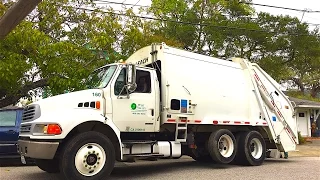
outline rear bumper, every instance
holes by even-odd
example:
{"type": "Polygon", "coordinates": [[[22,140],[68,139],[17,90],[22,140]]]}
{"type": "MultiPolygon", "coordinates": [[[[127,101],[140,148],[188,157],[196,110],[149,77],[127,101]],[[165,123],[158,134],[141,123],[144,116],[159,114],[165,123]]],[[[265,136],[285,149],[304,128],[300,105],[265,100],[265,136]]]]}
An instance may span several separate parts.
{"type": "Polygon", "coordinates": [[[53,159],[55,155],[59,145],[59,142],[42,142],[23,140],[18,140],[18,148],[17,146],[18,152],[19,154],[24,156],[36,159],[53,159]]]}

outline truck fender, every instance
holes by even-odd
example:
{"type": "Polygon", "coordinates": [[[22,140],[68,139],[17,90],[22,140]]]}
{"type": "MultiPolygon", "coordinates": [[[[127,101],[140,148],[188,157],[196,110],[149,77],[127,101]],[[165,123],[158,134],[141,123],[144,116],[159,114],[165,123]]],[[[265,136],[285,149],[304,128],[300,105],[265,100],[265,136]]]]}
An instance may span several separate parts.
{"type": "Polygon", "coordinates": [[[95,118],[90,120],[82,121],[77,124],[73,124],[72,127],[75,127],[65,136],[68,137],[68,135],[73,134],[74,129],[75,130],[79,130],[79,129],[84,131],[88,130],[92,130],[95,129],[95,130],[104,134],[108,136],[114,145],[116,149],[114,150],[118,150],[117,153],[119,152],[117,159],[120,160],[123,158],[122,147],[122,145],[120,137],[120,131],[114,123],[109,116],[107,116],[103,117],[102,114],[99,118],[95,118]],[[107,133],[112,133],[110,134],[107,133]]]}
{"type": "Polygon", "coordinates": [[[116,147],[119,151],[121,155],[117,157],[122,159],[122,145],[120,137],[120,131],[109,116],[103,116],[102,111],[97,111],[93,109],[74,109],[72,110],[55,112],[55,111],[41,115],[37,120],[33,121],[34,124],[41,124],[54,123],[59,124],[62,129],[62,134],[53,136],[32,135],[30,138],[33,139],[50,139],[54,140],[58,139],[62,140],[71,136],[78,130],[82,131],[91,130],[94,128],[100,130],[101,133],[105,132],[104,130],[109,128],[109,132],[112,131],[112,135],[111,136],[115,135],[115,137],[109,137],[116,141],[117,147],[116,147]],[[101,126],[98,125],[100,122],[101,126]]]}

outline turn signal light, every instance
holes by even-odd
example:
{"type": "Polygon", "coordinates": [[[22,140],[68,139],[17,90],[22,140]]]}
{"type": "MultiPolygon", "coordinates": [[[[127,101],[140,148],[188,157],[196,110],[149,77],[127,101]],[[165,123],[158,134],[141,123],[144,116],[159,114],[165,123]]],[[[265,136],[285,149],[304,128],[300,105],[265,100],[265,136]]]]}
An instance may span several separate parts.
{"type": "Polygon", "coordinates": [[[96,101],[96,109],[100,109],[100,101],[96,101]]]}
{"type": "Polygon", "coordinates": [[[61,127],[57,124],[49,124],[45,126],[44,127],[44,132],[45,134],[58,135],[62,133],[62,131],[61,127]]]}

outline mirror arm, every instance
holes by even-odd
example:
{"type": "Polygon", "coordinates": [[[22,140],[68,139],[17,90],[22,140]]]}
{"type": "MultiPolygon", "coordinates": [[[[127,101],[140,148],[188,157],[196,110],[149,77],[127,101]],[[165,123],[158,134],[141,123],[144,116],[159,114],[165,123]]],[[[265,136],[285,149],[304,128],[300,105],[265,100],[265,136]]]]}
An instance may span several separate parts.
{"type": "Polygon", "coordinates": [[[117,99],[122,99],[120,96],[122,93],[125,88],[126,90],[127,94],[127,98],[129,99],[130,97],[129,93],[128,88],[126,88],[128,86],[126,85],[124,86],[123,86],[122,90],[120,92],[117,97],[117,99]]]}

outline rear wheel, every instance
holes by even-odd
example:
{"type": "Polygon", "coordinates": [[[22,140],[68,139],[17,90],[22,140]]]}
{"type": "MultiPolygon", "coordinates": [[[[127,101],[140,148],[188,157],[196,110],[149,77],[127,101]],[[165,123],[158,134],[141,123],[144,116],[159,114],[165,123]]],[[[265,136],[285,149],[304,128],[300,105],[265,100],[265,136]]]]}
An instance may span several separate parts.
{"type": "Polygon", "coordinates": [[[208,141],[208,151],[210,155],[215,162],[225,164],[229,163],[233,160],[235,156],[237,151],[236,140],[233,134],[229,130],[225,129],[221,129],[212,133],[211,134],[208,141]]]}
{"type": "Polygon", "coordinates": [[[59,163],[58,159],[46,160],[48,159],[35,159],[35,164],[42,170],[48,173],[59,173],[59,163]]]}
{"type": "Polygon", "coordinates": [[[108,137],[103,134],[96,132],[91,131],[89,132],[81,133],[70,140],[64,147],[66,147],[62,150],[61,157],[60,170],[66,179],[75,179],[79,180],[88,178],[97,180],[102,179],[106,179],[111,173],[114,167],[115,161],[115,151],[112,143],[108,137]]]}
{"type": "Polygon", "coordinates": [[[238,143],[238,151],[235,159],[235,163],[239,164],[255,166],[261,165],[264,161],[266,157],[266,147],[265,142],[262,136],[259,132],[255,131],[250,131],[248,132],[242,132],[237,135],[238,143]]]}

